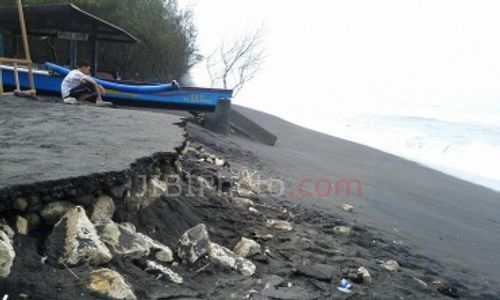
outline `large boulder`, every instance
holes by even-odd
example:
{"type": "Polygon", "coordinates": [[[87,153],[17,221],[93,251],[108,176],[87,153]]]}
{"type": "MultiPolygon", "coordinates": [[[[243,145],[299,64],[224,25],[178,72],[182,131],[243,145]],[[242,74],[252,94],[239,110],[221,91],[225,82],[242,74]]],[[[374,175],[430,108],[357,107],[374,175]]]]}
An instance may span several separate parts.
{"type": "Polygon", "coordinates": [[[251,276],[256,272],[256,267],[251,261],[236,254],[227,248],[222,246],[215,243],[209,243],[209,257],[211,261],[220,265],[237,271],[244,276],[251,276]]]}
{"type": "Polygon", "coordinates": [[[112,198],[106,195],[102,195],[100,196],[99,196],[95,204],[94,203],[93,211],[91,217],[91,221],[95,223],[95,224],[99,223],[103,223],[111,220],[115,211],[115,206],[114,202],[112,198]]]}
{"type": "Polygon", "coordinates": [[[12,244],[11,240],[8,235],[4,231],[0,231],[0,278],[5,278],[9,276],[12,265],[15,258],[15,253],[12,244]]]}
{"type": "Polygon", "coordinates": [[[103,268],[91,272],[87,285],[87,288],[92,292],[113,299],[136,300],[137,298],[131,288],[122,275],[117,272],[107,268],[103,268]]]}
{"type": "Polygon", "coordinates": [[[126,224],[118,224],[110,221],[95,226],[102,241],[109,245],[113,253],[120,256],[135,259],[150,255],[150,245],[143,237],[135,232],[135,228],[126,224]]]}
{"type": "Polygon", "coordinates": [[[208,249],[210,244],[210,241],[206,225],[204,224],[198,224],[198,225],[188,230],[183,234],[179,240],[177,251],[177,256],[183,260],[188,261],[192,263],[196,262],[200,257],[208,253],[208,249]]]}
{"type": "Polygon", "coordinates": [[[47,224],[51,225],[57,223],[61,217],[65,215],[68,211],[76,207],[77,206],[73,203],[66,201],[58,201],[56,202],[52,202],[48,204],[44,207],[40,213],[41,217],[44,219],[47,224]]]}
{"type": "Polygon", "coordinates": [[[78,206],[67,212],[55,225],[52,232],[47,239],[47,253],[49,262],[59,264],[66,264],[72,266],[87,262],[93,265],[99,265],[109,262],[112,258],[112,254],[99,237],[94,226],[88,218],[82,206],[78,206]]]}

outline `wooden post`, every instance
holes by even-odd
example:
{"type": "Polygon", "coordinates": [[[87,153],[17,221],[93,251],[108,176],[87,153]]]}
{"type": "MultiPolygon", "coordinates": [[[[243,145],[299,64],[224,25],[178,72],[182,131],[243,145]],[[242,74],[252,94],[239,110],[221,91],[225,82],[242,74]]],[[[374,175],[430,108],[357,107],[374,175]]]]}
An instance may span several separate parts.
{"type": "Polygon", "coordinates": [[[70,40],[70,69],[78,68],[77,67],[78,62],[77,59],[77,41],[75,40],[70,40]]]}
{"type": "Polygon", "coordinates": [[[15,91],[20,92],[20,84],[19,79],[18,66],[17,62],[14,62],[13,66],[14,68],[14,72],[15,84],[16,88],[15,91]]]}
{"type": "Polygon", "coordinates": [[[90,37],[91,47],[91,72],[93,76],[96,76],[97,72],[98,65],[98,61],[97,34],[97,24],[93,24],[92,32],[90,37]]]}
{"type": "MultiPolygon", "coordinates": [[[[4,94],[3,83],[2,70],[0,66],[0,68],[0,96],[4,94]]],[[[0,65],[1,65],[2,62],[0,60],[0,65]]]]}
{"type": "MultiPolygon", "coordinates": [[[[25,22],[23,9],[22,2],[21,0],[17,0],[19,20],[21,28],[25,58],[28,62],[28,73],[30,85],[30,90],[35,90],[33,73],[32,64],[29,46],[27,32],[25,22]]],[[[18,76],[17,72],[16,71],[16,76],[18,76]]],[[[18,90],[20,91],[19,87],[18,90]]]]}

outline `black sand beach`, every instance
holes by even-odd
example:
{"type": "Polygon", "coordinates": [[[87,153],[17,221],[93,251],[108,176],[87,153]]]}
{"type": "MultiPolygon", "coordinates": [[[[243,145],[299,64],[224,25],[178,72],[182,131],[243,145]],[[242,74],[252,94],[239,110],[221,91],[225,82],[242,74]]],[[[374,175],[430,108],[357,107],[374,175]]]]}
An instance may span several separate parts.
{"type": "MultiPolygon", "coordinates": [[[[293,191],[297,191],[297,186],[304,177],[315,179],[327,178],[333,181],[345,178],[356,178],[362,182],[363,197],[350,196],[347,200],[358,208],[358,214],[354,217],[359,222],[390,233],[395,240],[400,240],[430,256],[455,263],[497,282],[500,277],[500,193],[453,177],[386,153],[361,145],[316,132],[290,123],[276,117],[250,109],[240,108],[242,112],[280,137],[276,146],[272,148],[238,139],[240,146],[256,154],[269,169],[274,170],[291,185],[293,191]]],[[[307,198],[291,197],[294,201],[308,207],[319,207],[336,210],[343,199],[332,197],[311,197],[307,198]]]]}
{"type": "MultiPolygon", "coordinates": [[[[464,299],[500,299],[500,285],[498,281],[500,226],[497,220],[500,194],[373,149],[308,130],[261,112],[239,107],[240,111],[278,136],[276,147],[265,146],[236,135],[220,136],[193,124],[172,125],[180,119],[169,114],[129,110],[63,107],[59,104],[45,103],[47,110],[54,109],[58,118],[73,123],[62,111],[73,110],[82,124],[92,123],[106,116],[107,128],[98,128],[86,137],[100,136],[105,153],[120,152],[109,169],[93,166],[75,178],[60,178],[74,174],[66,173],[49,184],[36,182],[39,178],[30,178],[31,183],[0,188],[2,222],[15,228],[17,215],[30,219],[29,235],[15,234],[13,241],[16,257],[9,277],[0,279],[0,291],[14,299],[102,299],[86,287],[89,274],[95,269],[105,267],[119,272],[130,285],[138,299],[445,299],[458,296],[464,299]],[[48,242],[55,229],[44,217],[31,229],[31,221],[52,203],[68,202],[82,206],[89,216],[96,210],[96,202],[104,196],[111,197],[116,207],[111,222],[133,224],[136,230],[168,246],[175,252],[182,233],[200,223],[206,224],[211,241],[231,249],[243,237],[255,239],[262,247],[261,253],[248,258],[256,267],[255,275],[249,277],[221,266],[205,255],[193,264],[186,263],[177,257],[168,266],[183,277],[184,284],[176,284],[144,267],[144,258],[136,259],[115,254],[112,260],[99,266],[85,263],[69,268],[42,259],[55,247],[48,242]],[[236,202],[241,179],[232,180],[232,173],[242,170],[256,170],[263,181],[271,178],[284,180],[286,189],[281,194],[264,192],[246,196],[250,202],[236,202]],[[361,182],[362,197],[353,190],[349,196],[344,192],[322,196],[314,188],[315,181],[326,180],[336,183],[343,179],[356,179],[361,182]],[[164,181],[172,174],[182,175],[181,194],[174,196],[157,194],[150,186],[164,181]],[[203,190],[203,195],[185,193],[188,183],[186,173],[215,178],[215,183],[205,190],[201,185],[195,186],[195,191],[203,190]],[[265,225],[269,219],[291,222],[293,230],[279,230],[265,225]],[[336,288],[343,277],[353,283],[352,293],[342,293],[336,288]],[[180,152],[174,151],[182,132],[187,132],[187,143],[180,152]],[[399,262],[399,271],[392,272],[382,267],[389,259],[399,262]],[[345,202],[354,205],[354,213],[346,213],[340,208],[345,202]],[[358,267],[369,269],[372,278],[360,277],[358,267]],[[225,160],[225,164],[218,164],[203,153],[225,160]],[[135,128],[115,135],[114,128],[135,128]],[[19,198],[27,199],[27,207],[19,208],[19,198]],[[339,226],[350,228],[350,233],[339,233],[339,226]],[[104,136],[111,139],[110,145],[122,145],[107,148],[104,136]],[[146,177],[146,189],[137,180],[146,177]],[[127,121],[132,114],[133,125],[127,121]]],[[[12,161],[14,149],[1,156],[2,167],[18,170],[23,161],[12,161]]],[[[47,139],[68,150],[72,142],[46,132],[47,139]]],[[[49,118],[40,115],[40,124],[47,124],[49,118]]],[[[84,156],[83,165],[95,156],[84,156]]],[[[13,108],[12,115],[22,113],[13,108]]],[[[16,148],[27,146],[18,142],[16,148]]]]}

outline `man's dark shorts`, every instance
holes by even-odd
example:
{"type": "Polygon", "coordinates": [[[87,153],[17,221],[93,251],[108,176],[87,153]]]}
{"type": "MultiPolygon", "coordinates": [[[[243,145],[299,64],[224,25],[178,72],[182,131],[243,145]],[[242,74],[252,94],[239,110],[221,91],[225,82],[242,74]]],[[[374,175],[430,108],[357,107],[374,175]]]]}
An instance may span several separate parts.
{"type": "Polygon", "coordinates": [[[95,101],[97,98],[97,94],[93,86],[89,84],[85,83],[81,83],[81,84],[77,86],[70,90],[69,97],[72,97],[78,99],[83,96],[87,95],[91,95],[90,97],[86,98],[86,100],[91,101],[95,101]]]}

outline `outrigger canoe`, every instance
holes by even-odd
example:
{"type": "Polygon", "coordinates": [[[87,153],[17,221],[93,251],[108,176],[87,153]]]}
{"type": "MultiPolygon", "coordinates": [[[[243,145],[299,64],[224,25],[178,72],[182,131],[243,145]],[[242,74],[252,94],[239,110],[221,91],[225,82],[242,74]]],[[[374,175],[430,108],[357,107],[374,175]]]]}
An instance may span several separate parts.
{"type": "MultiPolygon", "coordinates": [[[[220,99],[230,99],[232,96],[232,90],[205,88],[179,86],[175,84],[147,84],[131,82],[111,81],[96,79],[106,90],[105,100],[110,101],[118,105],[190,110],[193,111],[214,111],[220,99]]],[[[60,95],[62,80],[69,70],[60,66],[49,63],[45,63],[46,70],[34,70],[35,88],[39,94],[50,95],[60,95]]],[[[15,85],[14,71],[12,67],[1,65],[1,69],[3,82],[6,89],[13,89],[15,85]]],[[[29,88],[28,70],[22,68],[18,68],[20,85],[23,90],[29,88]]]]}

